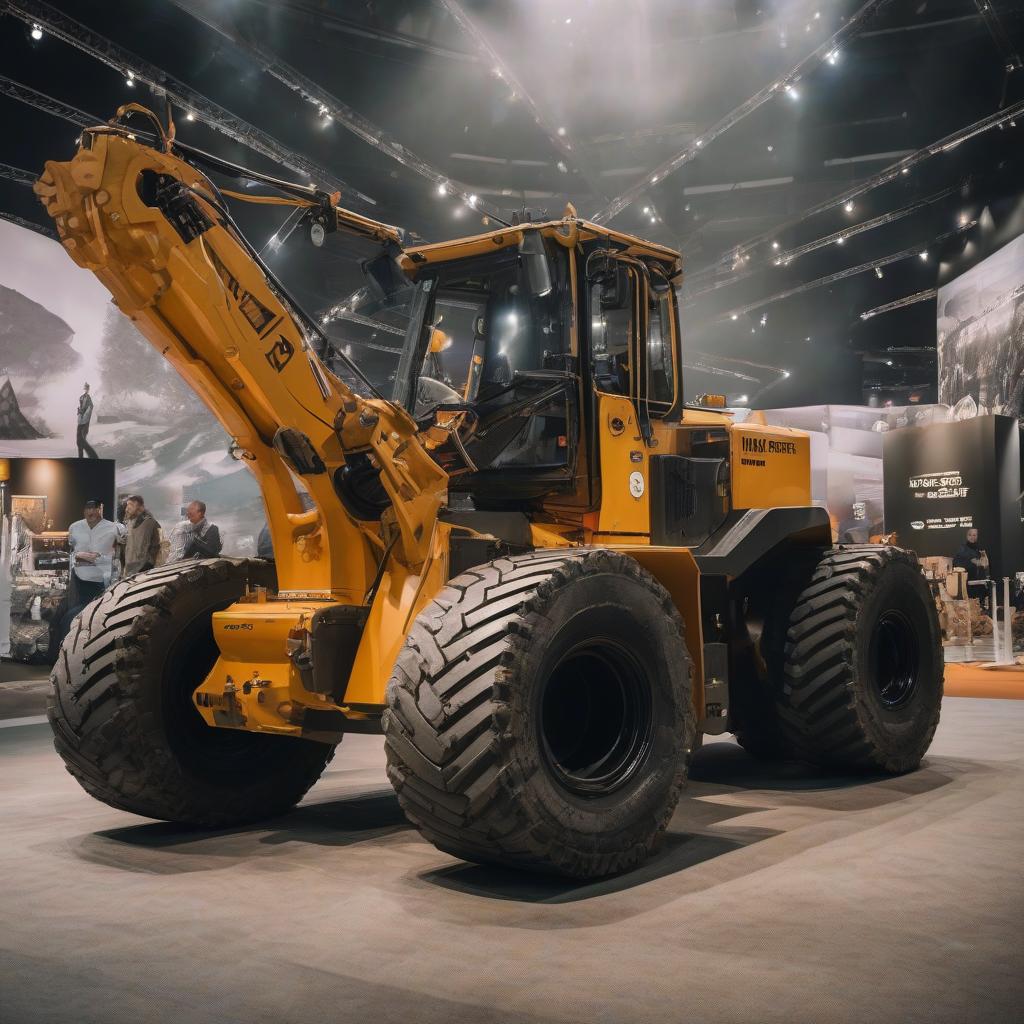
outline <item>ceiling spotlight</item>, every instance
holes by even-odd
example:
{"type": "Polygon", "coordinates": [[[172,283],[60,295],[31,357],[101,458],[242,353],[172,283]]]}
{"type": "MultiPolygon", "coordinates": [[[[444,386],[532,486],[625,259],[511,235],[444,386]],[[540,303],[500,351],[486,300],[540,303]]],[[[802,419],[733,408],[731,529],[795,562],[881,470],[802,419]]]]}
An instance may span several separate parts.
{"type": "Polygon", "coordinates": [[[186,113],[186,120],[191,122],[195,120],[195,116],[193,112],[190,111],[186,113]]]}
{"type": "Polygon", "coordinates": [[[806,336],[805,338],[805,342],[811,342],[811,340],[812,340],[810,336],[806,336]]]}
{"type": "Polygon", "coordinates": [[[43,36],[43,32],[40,25],[37,23],[32,23],[30,35],[33,40],[41,40],[43,36]]]}
{"type": "Polygon", "coordinates": [[[773,144],[768,144],[766,148],[767,148],[767,152],[771,153],[775,150],[773,144]]]}
{"type": "Polygon", "coordinates": [[[764,313],[760,319],[760,322],[761,326],[766,326],[767,322],[767,317],[764,313]]]}
{"type": "Polygon", "coordinates": [[[815,11],[813,16],[815,20],[819,20],[821,15],[820,16],[820,11],[815,11]]]}
{"type": "Polygon", "coordinates": [[[649,221],[653,224],[657,222],[657,218],[655,216],[651,216],[649,221]]]}
{"type": "Polygon", "coordinates": [[[787,85],[785,91],[787,95],[790,99],[796,101],[799,97],[799,93],[795,86],[791,85],[787,85]]]}
{"type": "Polygon", "coordinates": [[[476,194],[472,194],[467,198],[467,203],[470,207],[475,209],[478,202],[478,197],[476,194]]]}
{"type": "Polygon", "coordinates": [[[650,215],[652,209],[648,206],[644,206],[641,212],[645,215],[650,215]]]}
{"type": "Polygon", "coordinates": [[[656,183],[659,179],[659,175],[653,175],[650,180],[652,184],[656,183]]]}
{"type": "Polygon", "coordinates": [[[841,245],[845,244],[845,237],[843,236],[839,236],[836,240],[836,245],[841,245]]]}
{"type": "Polygon", "coordinates": [[[779,266],[783,264],[781,258],[776,258],[773,262],[775,266],[779,266]]]}
{"type": "Polygon", "coordinates": [[[878,279],[882,279],[884,276],[883,271],[881,267],[875,267],[874,270],[875,274],[878,279]]]}
{"type": "Polygon", "coordinates": [[[702,140],[698,138],[698,139],[695,140],[695,144],[698,148],[702,146],[703,144],[702,140]]]}
{"type": "Polygon", "coordinates": [[[919,253],[919,258],[923,261],[927,261],[928,257],[928,252],[926,250],[919,253]]]}
{"type": "Polygon", "coordinates": [[[969,221],[969,217],[967,213],[961,213],[958,218],[960,227],[968,226],[969,221]]]}
{"type": "Polygon", "coordinates": [[[572,23],[572,18],[568,16],[565,20],[565,24],[568,25],[572,23]]]}
{"type": "Polygon", "coordinates": [[[909,173],[910,168],[908,167],[904,167],[901,169],[901,173],[905,175],[909,173]]]}
{"type": "Polygon", "coordinates": [[[832,65],[836,65],[839,59],[839,51],[840,50],[836,49],[831,51],[826,55],[826,59],[828,63],[832,65]]]}
{"type": "Polygon", "coordinates": [[[448,191],[448,187],[446,182],[441,182],[437,187],[437,195],[442,197],[447,195],[448,191]]]}
{"type": "Polygon", "coordinates": [[[128,87],[134,87],[135,83],[133,74],[129,71],[126,77],[126,83],[128,87]]]}
{"type": "Polygon", "coordinates": [[[731,320],[735,321],[738,320],[738,314],[734,313],[732,314],[731,315],[731,320]]]}
{"type": "Polygon", "coordinates": [[[688,202],[684,206],[684,212],[690,212],[691,206],[688,202]]]}
{"type": "Polygon", "coordinates": [[[783,378],[788,378],[791,376],[790,371],[786,370],[783,370],[782,373],[783,378]]]}
{"type": "Polygon", "coordinates": [[[557,129],[558,136],[562,137],[566,137],[567,132],[566,128],[563,126],[557,129]]]}
{"type": "Polygon", "coordinates": [[[771,245],[773,250],[778,250],[779,248],[779,242],[777,241],[772,241],[771,245]]]}
{"type": "Polygon", "coordinates": [[[744,394],[737,396],[736,400],[737,404],[741,404],[745,403],[749,401],[748,395],[744,394]]]}
{"type": "Polygon", "coordinates": [[[888,367],[892,367],[894,362],[890,359],[885,361],[885,365],[888,367]]]}
{"type": "Polygon", "coordinates": [[[558,171],[564,174],[568,173],[568,167],[564,161],[559,160],[556,165],[558,171]]]}
{"type": "Polygon", "coordinates": [[[752,334],[756,333],[756,328],[752,326],[751,331],[752,334]]]}
{"type": "Polygon", "coordinates": [[[848,200],[844,205],[844,210],[848,213],[852,213],[854,209],[854,204],[852,200],[848,200]]]}

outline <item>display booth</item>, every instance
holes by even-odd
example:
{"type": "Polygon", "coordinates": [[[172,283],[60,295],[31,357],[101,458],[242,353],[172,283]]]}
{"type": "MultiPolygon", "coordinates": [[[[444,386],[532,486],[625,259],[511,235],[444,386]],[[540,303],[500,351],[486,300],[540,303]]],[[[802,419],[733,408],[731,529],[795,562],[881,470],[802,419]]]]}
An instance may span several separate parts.
{"type": "Polygon", "coordinates": [[[0,655],[26,661],[52,661],[59,625],[68,607],[70,558],[67,528],[83,516],[83,505],[92,498],[103,502],[105,518],[115,519],[115,462],[107,459],[47,458],[0,458],[6,479],[0,482],[3,543],[0,552],[0,655]]]}

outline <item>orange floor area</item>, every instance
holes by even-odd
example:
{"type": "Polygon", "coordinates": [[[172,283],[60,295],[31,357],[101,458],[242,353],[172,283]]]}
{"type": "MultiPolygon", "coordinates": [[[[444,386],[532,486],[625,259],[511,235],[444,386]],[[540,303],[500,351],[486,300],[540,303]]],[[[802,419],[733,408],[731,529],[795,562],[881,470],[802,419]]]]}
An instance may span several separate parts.
{"type": "Polygon", "coordinates": [[[944,692],[946,696],[1017,699],[1024,699],[1024,665],[993,666],[982,663],[967,663],[965,664],[946,664],[945,669],[945,683],[944,692]]]}

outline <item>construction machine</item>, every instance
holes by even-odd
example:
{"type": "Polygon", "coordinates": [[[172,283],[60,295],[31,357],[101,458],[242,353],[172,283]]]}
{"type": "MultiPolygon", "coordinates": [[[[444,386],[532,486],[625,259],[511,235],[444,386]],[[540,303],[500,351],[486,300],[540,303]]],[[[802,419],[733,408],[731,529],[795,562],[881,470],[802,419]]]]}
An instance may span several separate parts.
{"type": "Polygon", "coordinates": [[[97,275],[121,310],[206,402],[261,485],[276,561],[222,558],[168,564],[120,581],[80,613],[59,655],[49,712],[57,750],[86,791],[116,808],[168,821],[223,828],[284,812],[303,797],[349,732],[384,734],[388,777],[409,820],[440,849],[461,858],[591,878],[631,869],[648,855],[669,823],[700,737],[731,732],[755,756],[801,758],[844,772],[905,772],[918,767],[938,723],[943,671],[936,612],[913,554],[891,546],[833,546],[827,512],[811,501],[809,436],[797,430],[737,422],[726,410],[684,401],[677,288],[682,276],[679,252],[577,217],[507,224],[457,241],[411,245],[399,229],[343,209],[338,196],[243,170],[176,141],[172,123],[129,104],[109,124],[85,130],[70,162],[49,162],[35,187],[73,261],[97,275]],[[238,229],[229,207],[241,200],[289,204],[316,243],[337,231],[362,249],[367,284],[345,310],[350,324],[373,323],[400,340],[385,394],[298,305],[238,229]],[[263,193],[218,187],[212,175],[261,182],[263,193]]]}

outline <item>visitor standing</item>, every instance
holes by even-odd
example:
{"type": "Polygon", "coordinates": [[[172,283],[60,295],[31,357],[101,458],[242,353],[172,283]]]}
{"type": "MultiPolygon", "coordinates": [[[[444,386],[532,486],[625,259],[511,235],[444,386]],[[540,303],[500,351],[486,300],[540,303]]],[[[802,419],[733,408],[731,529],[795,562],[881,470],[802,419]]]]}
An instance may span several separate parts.
{"type": "Polygon", "coordinates": [[[87,437],[94,408],[93,402],[90,395],[90,385],[86,382],[83,386],[83,393],[80,397],[78,405],[76,442],[78,450],[78,458],[98,458],[97,453],[87,441],[87,437]]]}
{"type": "Polygon", "coordinates": [[[124,575],[129,576],[154,567],[161,543],[160,525],[145,507],[143,498],[140,494],[128,497],[125,506],[125,525],[126,531],[124,557],[124,575]]]}
{"type": "Polygon", "coordinates": [[[182,555],[183,559],[214,557],[222,551],[222,543],[217,526],[209,522],[206,516],[206,506],[204,502],[196,500],[187,505],[186,512],[185,543],[182,555]]]}

